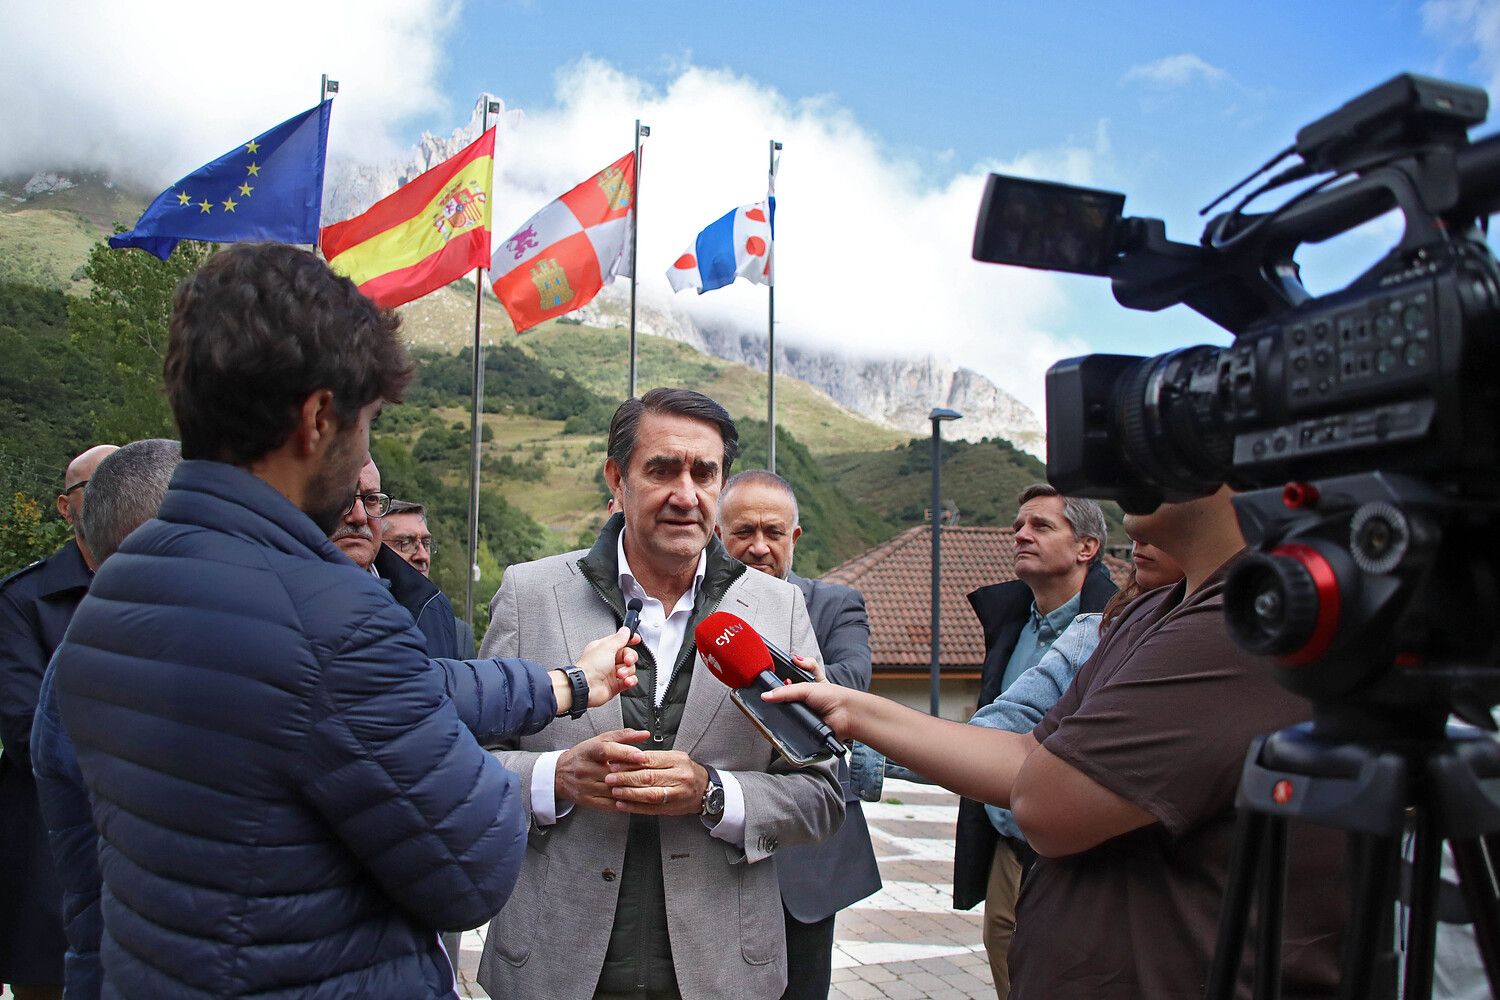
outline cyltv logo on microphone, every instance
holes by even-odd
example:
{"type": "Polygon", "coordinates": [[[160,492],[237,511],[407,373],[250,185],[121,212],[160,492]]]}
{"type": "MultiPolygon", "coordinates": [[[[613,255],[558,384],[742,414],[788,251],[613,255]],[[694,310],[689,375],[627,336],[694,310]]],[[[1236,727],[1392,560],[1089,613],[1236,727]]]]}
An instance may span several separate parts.
{"type": "Polygon", "coordinates": [[[714,638],[714,644],[721,647],[729,645],[733,637],[742,631],[747,627],[742,621],[728,626],[722,630],[720,634],[714,638]]]}

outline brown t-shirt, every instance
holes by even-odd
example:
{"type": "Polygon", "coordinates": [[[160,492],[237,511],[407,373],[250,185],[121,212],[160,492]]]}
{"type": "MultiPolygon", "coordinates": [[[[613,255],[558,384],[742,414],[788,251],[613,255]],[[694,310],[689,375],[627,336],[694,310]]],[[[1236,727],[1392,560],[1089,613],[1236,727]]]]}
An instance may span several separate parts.
{"type": "MultiPolygon", "coordinates": [[[[1266,661],[1243,651],[1228,635],[1221,611],[1225,565],[1190,596],[1182,584],[1141,599],[1118,620],[1033,735],[1047,750],[1101,785],[1151,813],[1157,822],[1070,857],[1040,860],[1024,882],[1010,957],[1013,1000],[1171,1000],[1202,997],[1214,946],[1232,839],[1235,793],[1251,738],[1308,719],[1311,706],[1278,686],[1266,661]]],[[[1283,955],[1283,995],[1289,999],[1336,995],[1338,952],[1346,910],[1342,834],[1293,822],[1291,829],[1283,955]]],[[[1248,969],[1242,972],[1241,992],[1248,998],[1248,969]]]]}

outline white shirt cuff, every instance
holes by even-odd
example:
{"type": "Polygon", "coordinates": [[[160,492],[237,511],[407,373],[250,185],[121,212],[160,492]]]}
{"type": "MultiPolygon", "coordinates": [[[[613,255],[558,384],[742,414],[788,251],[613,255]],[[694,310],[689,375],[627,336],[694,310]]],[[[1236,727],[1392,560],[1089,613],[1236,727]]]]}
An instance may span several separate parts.
{"type": "Polygon", "coordinates": [[[719,777],[724,793],[725,803],[724,810],[717,823],[710,824],[706,816],[703,819],[712,837],[719,839],[743,851],[744,845],[746,820],[743,790],[734,775],[726,771],[718,771],[719,777]]]}
{"type": "Polygon", "coordinates": [[[569,813],[574,804],[566,800],[559,802],[555,797],[555,774],[558,760],[564,751],[554,751],[540,754],[533,766],[530,794],[533,821],[539,826],[550,826],[569,813]]]}

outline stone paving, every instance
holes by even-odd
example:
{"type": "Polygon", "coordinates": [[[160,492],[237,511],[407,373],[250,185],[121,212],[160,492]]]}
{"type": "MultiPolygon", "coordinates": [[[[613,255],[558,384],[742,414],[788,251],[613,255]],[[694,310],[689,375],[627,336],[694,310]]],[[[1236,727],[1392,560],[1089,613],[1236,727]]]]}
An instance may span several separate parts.
{"type": "MultiPolygon", "coordinates": [[[[885,801],[864,806],[884,884],[880,892],[838,915],[831,1000],[950,1000],[994,998],[992,980],[981,940],[981,910],[962,912],[951,909],[953,841],[958,797],[931,786],[887,779],[884,789],[885,801]]],[[[459,968],[460,994],[477,1000],[488,996],[475,980],[485,928],[465,934],[459,968]]]]}
{"type": "MultiPolygon", "coordinates": [[[[981,941],[981,908],[964,913],[951,909],[953,840],[958,797],[930,786],[888,779],[884,786],[885,802],[864,805],[884,884],[880,892],[838,915],[831,1000],[950,1000],[994,998],[992,979],[981,941]]],[[[475,980],[485,928],[464,934],[459,969],[460,995],[481,1000],[488,996],[475,980]]],[[[10,992],[0,987],[0,1000],[8,1000],[10,992]]]]}

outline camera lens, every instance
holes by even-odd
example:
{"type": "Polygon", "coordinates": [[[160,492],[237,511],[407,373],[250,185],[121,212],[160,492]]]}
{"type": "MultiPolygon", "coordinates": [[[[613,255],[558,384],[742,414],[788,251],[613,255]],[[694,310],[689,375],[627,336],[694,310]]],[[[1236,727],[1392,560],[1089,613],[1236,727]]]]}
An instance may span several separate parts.
{"type": "Polygon", "coordinates": [[[1246,555],[1230,574],[1225,586],[1225,615],[1233,636],[1245,648],[1260,654],[1287,655],[1303,649],[1312,638],[1318,623],[1319,597],[1316,584],[1309,570],[1300,560],[1284,555],[1253,552],[1246,555]]]}
{"type": "Polygon", "coordinates": [[[1230,472],[1232,444],[1222,418],[1216,372],[1223,352],[1218,348],[1201,344],[1140,361],[1117,384],[1115,411],[1123,453],[1139,470],[1143,479],[1162,488],[1168,499],[1183,499],[1210,494],[1230,472]]]}

